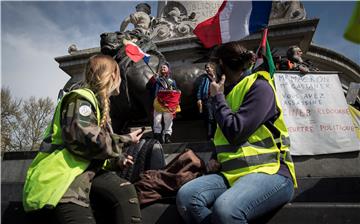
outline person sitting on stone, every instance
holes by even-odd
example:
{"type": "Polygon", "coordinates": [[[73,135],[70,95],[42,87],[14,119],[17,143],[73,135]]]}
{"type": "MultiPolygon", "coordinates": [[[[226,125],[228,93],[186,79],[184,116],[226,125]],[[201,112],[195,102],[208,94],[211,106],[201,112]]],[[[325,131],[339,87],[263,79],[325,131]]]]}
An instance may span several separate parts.
{"type": "Polygon", "coordinates": [[[280,65],[280,70],[290,70],[299,71],[304,74],[308,73],[310,71],[317,71],[320,69],[316,68],[309,60],[304,61],[302,57],[303,53],[300,47],[293,45],[288,48],[287,53],[287,59],[282,61],[280,65]]]}
{"type": "Polygon", "coordinates": [[[103,55],[95,55],[88,60],[85,71],[84,85],[71,91],[61,98],[55,111],[54,116],[47,130],[36,157],[32,162],[27,172],[23,193],[23,205],[32,223],[58,223],[95,224],[96,222],[93,211],[103,211],[116,223],[141,223],[141,214],[135,187],[130,182],[117,176],[113,171],[119,171],[134,163],[133,157],[126,154],[124,150],[126,145],[137,144],[142,136],[141,128],[126,135],[118,135],[113,132],[110,116],[110,96],[117,96],[120,92],[121,79],[119,65],[112,57],[103,55]]]}
{"type": "Polygon", "coordinates": [[[133,13],[124,19],[120,26],[120,32],[124,32],[127,27],[130,22],[134,25],[135,31],[138,31],[143,34],[148,35],[152,18],[150,15],[151,13],[151,8],[149,4],[145,3],[141,3],[137,5],[136,6],[136,12],[133,13]]]}
{"type": "Polygon", "coordinates": [[[179,104],[181,92],[177,88],[175,80],[170,78],[170,74],[169,63],[166,62],[161,65],[160,70],[160,75],[155,74],[155,75],[151,77],[147,85],[147,86],[151,91],[152,98],[154,99],[153,105],[154,109],[153,114],[153,126],[154,138],[158,140],[161,143],[171,143],[170,139],[172,132],[173,119],[176,113],[180,111],[180,107],[179,104]],[[162,126],[162,120],[164,120],[164,129],[162,126]],[[164,141],[163,139],[162,130],[164,134],[164,141]]]}

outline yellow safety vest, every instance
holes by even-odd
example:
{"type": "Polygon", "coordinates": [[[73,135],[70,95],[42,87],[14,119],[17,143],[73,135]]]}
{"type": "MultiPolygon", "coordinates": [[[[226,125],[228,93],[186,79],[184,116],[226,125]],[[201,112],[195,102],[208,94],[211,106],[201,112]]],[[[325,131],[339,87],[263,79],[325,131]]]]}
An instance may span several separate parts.
{"type": "Polygon", "coordinates": [[[281,115],[274,121],[274,127],[280,132],[280,137],[276,139],[274,137],[270,130],[263,124],[250,136],[244,144],[240,145],[230,145],[218,125],[215,135],[214,142],[216,148],[218,161],[221,163],[221,171],[228,181],[231,187],[237,179],[245,175],[252,173],[260,172],[269,174],[273,174],[277,173],[280,167],[280,159],[281,157],[289,169],[295,186],[297,188],[294,165],[289,150],[290,142],[288,132],[284,122],[282,109],[275,92],[275,88],[268,72],[260,71],[247,76],[238,83],[226,97],[226,100],[231,110],[235,112],[239,109],[245,96],[253,84],[259,76],[265,78],[272,88],[275,95],[276,105],[281,115]]]}
{"type": "MultiPolygon", "coordinates": [[[[69,152],[63,145],[62,136],[62,132],[60,124],[61,118],[61,106],[63,102],[64,96],[57,105],[52,122],[50,124],[46,130],[44,141],[48,140],[48,144],[45,144],[46,148],[41,148],[39,152],[31,164],[28,170],[23,191],[23,204],[25,211],[30,211],[40,209],[44,207],[52,208],[56,206],[75,178],[86,170],[90,163],[91,162],[69,152]]],[[[76,94],[80,95],[89,101],[96,109],[98,124],[100,123],[100,111],[96,97],[91,90],[83,88],[71,91],[66,96],[70,94],[76,94]]]]}

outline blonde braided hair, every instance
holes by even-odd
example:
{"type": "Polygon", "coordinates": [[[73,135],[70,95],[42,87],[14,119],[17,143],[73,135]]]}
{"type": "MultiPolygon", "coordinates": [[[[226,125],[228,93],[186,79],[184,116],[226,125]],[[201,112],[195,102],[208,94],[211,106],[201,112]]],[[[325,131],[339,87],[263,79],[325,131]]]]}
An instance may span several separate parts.
{"type": "Polygon", "coordinates": [[[107,122],[111,122],[110,115],[109,116],[110,110],[110,102],[109,98],[111,93],[109,91],[113,91],[114,85],[118,85],[113,81],[112,76],[114,73],[120,80],[120,71],[118,65],[114,59],[109,56],[105,55],[95,55],[90,58],[86,66],[85,73],[85,77],[86,87],[90,89],[94,92],[98,99],[100,104],[100,108],[102,116],[101,118],[100,125],[101,127],[105,127],[107,122]]]}

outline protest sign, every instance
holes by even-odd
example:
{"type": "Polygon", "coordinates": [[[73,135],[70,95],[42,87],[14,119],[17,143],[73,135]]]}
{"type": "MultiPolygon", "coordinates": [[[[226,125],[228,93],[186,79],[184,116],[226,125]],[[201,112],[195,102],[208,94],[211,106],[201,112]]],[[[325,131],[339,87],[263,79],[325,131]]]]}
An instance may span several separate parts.
{"type": "Polygon", "coordinates": [[[285,121],[289,132],[291,144],[291,155],[311,155],[337,153],[360,150],[360,144],[355,132],[355,128],[350,116],[348,104],[346,102],[345,98],[338,75],[333,73],[326,74],[322,73],[312,73],[304,75],[293,72],[280,72],[275,74],[274,79],[278,96],[283,108],[285,121]]]}

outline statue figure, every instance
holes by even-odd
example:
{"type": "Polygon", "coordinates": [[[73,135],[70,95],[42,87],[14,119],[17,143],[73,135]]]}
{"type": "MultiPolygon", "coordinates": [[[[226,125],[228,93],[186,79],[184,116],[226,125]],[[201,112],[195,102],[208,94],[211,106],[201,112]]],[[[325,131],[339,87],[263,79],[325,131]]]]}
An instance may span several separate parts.
{"type": "Polygon", "coordinates": [[[126,132],[126,122],[135,119],[142,119],[146,117],[150,120],[152,120],[151,113],[152,103],[150,99],[149,93],[146,89],[146,84],[153,75],[159,68],[161,64],[165,61],[165,57],[158,51],[156,46],[147,35],[141,33],[130,31],[123,32],[118,32],[104,33],[100,35],[101,39],[100,44],[102,53],[114,57],[119,64],[121,77],[122,78],[120,95],[111,98],[111,114],[113,130],[117,133],[121,133],[126,132]],[[136,44],[146,53],[150,54],[150,60],[147,66],[143,60],[135,63],[127,57],[124,49],[123,40],[125,39],[131,40],[136,44]]]}
{"type": "Polygon", "coordinates": [[[145,3],[139,3],[136,7],[136,12],[133,13],[124,19],[120,26],[120,32],[124,32],[130,22],[134,25],[135,30],[147,35],[149,34],[149,30],[151,26],[151,22],[154,18],[150,16],[151,12],[151,8],[149,4],[145,3]]]}
{"type": "Polygon", "coordinates": [[[154,20],[152,31],[150,35],[151,39],[155,40],[163,40],[167,38],[174,38],[188,36],[192,35],[192,32],[195,27],[196,23],[196,12],[192,12],[189,16],[186,9],[180,2],[172,1],[167,3],[165,7],[162,10],[161,17],[154,20]]]}
{"type": "Polygon", "coordinates": [[[270,25],[284,23],[292,21],[304,20],[306,17],[306,13],[305,8],[304,8],[302,3],[298,0],[293,0],[295,1],[273,1],[272,8],[270,16],[270,25]]]}
{"type": "Polygon", "coordinates": [[[168,16],[176,23],[179,23],[181,20],[181,13],[179,8],[177,7],[173,7],[171,11],[168,12],[168,16]]]}
{"type": "Polygon", "coordinates": [[[68,48],[68,53],[71,55],[78,51],[78,49],[76,45],[75,44],[71,44],[68,48]]]}
{"type": "MultiPolygon", "coordinates": [[[[166,61],[164,56],[158,51],[156,46],[147,35],[133,33],[130,31],[122,32],[105,33],[101,34],[101,53],[114,57],[120,66],[122,79],[120,95],[111,98],[111,111],[112,125],[116,133],[126,133],[126,121],[137,119],[142,119],[147,118],[150,122],[152,119],[152,108],[153,100],[150,95],[148,90],[146,89],[146,85],[155,72],[157,72],[162,64],[166,61]],[[150,55],[149,67],[142,61],[135,63],[128,58],[125,53],[123,43],[123,38],[129,38],[135,42],[142,50],[150,55]]],[[[201,75],[204,71],[195,66],[189,67],[176,67],[172,70],[173,77],[176,82],[178,87],[182,92],[181,101],[182,115],[191,117],[196,112],[194,107],[195,95],[196,78],[201,75]]]]}

